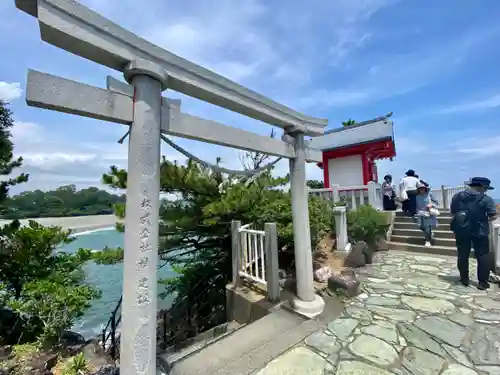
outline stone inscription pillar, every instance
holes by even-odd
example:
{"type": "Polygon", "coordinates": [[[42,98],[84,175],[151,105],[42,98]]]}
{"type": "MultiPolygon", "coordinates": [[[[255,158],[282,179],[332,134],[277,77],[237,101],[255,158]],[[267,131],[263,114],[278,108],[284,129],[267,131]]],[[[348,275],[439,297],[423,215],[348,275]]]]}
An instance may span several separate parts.
{"type": "Polygon", "coordinates": [[[166,84],[166,75],[162,69],[146,61],[132,61],[125,71],[125,79],[135,87],[134,102],[134,120],[130,131],[126,208],[122,315],[120,347],[120,371],[122,375],[156,375],[156,331],[157,293],[158,233],[159,209],[159,187],[161,104],[161,94],[166,84]]]}
{"type": "Polygon", "coordinates": [[[324,307],[324,302],[314,291],[312,259],[310,227],[308,205],[308,190],[306,184],[306,160],[304,138],[303,133],[297,133],[292,135],[295,141],[295,158],[290,159],[290,182],[292,206],[295,263],[296,267],[297,298],[293,302],[293,306],[295,310],[305,316],[312,317],[321,313],[324,307]]]}

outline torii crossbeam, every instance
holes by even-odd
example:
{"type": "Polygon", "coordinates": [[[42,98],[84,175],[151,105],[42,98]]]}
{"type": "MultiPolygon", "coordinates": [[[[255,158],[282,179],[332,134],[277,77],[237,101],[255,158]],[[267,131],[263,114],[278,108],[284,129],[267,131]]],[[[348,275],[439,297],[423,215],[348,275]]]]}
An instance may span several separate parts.
{"type": "Polygon", "coordinates": [[[17,7],[38,19],[42,39],[67,51],[122,72],[128,84],[108,77],[107,90],[35,71],[29,71],[26,96],[28,105],[124,124],[130,127],[125,235],[120,372],[125,375],[139,374],[156,375],[156,318],[158,245],[160,140],[161,133],[288,158],[290,163],[293,221],[297,283],[297,297],[293,302],[294,308],[301,314],[312,317],[321,313],[325,302],[314,293],[305,167],[307,160],[321,162],[321,152],[306,148],[304,137],[322,135],[328,120],[307,116],[275,102],[225,78],[152,44],[115,24],[73,0],[15,0],[17,7]],[[162,97],[162,91],[171,89],[284,129],[285,141],[273,139],[180,112],[180,101],[162,97]]]}

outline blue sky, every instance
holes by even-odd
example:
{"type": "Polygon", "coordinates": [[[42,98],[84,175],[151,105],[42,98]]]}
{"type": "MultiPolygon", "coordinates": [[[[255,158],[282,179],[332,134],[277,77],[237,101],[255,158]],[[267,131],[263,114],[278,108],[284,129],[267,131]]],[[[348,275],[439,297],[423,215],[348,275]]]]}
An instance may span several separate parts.
{"type": "MultiPolygon", "coordinates": [[[[317,117],[327,117],[332,128],[349,118],[361,121],[394,111],[397,158],[392,162],[379,162],[379,174],[390,173],[400,177],[406,169],[412,168],[433,185],[459,185],[471,175],[489,176],[495,185],[500,185],[500,129],[499,125],[500,107],[500,50],[496,48],[500,35],[500,2],[491,0],[480,1],[448,0],[352,0],[271,2],[262,0],[188,0],[181,3],[170,0],[148,0],[149,8],[133,0],[81,0],[84,4],[134,32],[165,48],[291,107],[317,117]]],[[[23,99],[27,70],[30,68],[103,87],[108,73],[120,79],[120,74],[41,42],[36,20],[15,8],[13,0],[2,0],[0,4],[0,49],[0,96],[10,101],[17,122],[13,131],[17,153],[25,158],[25,170],[32,174],[31,183],[22,187],[47,189],[73,182],[79,187],[99,184],[100,176],[112,164],[126,166],[126,147],[115,142],[126,130],[119,125],[28,107],[23,99]]],[[[183,99],[183,111],[265,135],[270,134],[270,126],[175,93],[165,94],[183,99]]],[[[213,161],[220,155],[226,167],[239,168],[238,152],[230,149],[179,139],[180,144],[204,159],[213,161]]],[[[322,172],[314,164],[308,167],[308,178],[321,180],[322,172]]],[[[184,159],[165,145],[162,152],[172,159],[184,159]]],[[[281,161],[275,173],[286,173],[289,164],[281,161]]]]}

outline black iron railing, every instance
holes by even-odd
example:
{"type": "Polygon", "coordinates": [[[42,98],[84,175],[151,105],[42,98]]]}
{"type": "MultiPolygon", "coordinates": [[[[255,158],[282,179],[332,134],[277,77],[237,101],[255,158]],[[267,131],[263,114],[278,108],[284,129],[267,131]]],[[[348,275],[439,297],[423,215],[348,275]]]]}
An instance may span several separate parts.
{"type": "Polygon", "coordinates": [[[111,313],[108,321],[101,334],[101,341],[103,349],[110,354],[113,359],[117,358],[119,354],[118,339],[117,330],[121,321],[121,313],[122,297],[120,297],[116,307],[111,313]]]}
{"type": "MultiPolygon", "coordinates": [[[[183,343],[201,333],[227,321],[226,314],[225,287],[229,279],[227,271],[215,275],[212,268],[212,272],[207,273],[189,286],[187,292],[177,297],[173,305],[168,309],[158,312],[157,331],[157,340],[160,348],[165,349],[174,346],[182,346],[183,343]]],[[[117,304],[101,334],[101,346],[114,359],[118,358],[120,341],[119,334],[119,327],[121,320],[121,314],[122,296],[117,304]]],[[[223,269],[227,259],[222,262],[216,262],[214,269],[223,269]]]]}

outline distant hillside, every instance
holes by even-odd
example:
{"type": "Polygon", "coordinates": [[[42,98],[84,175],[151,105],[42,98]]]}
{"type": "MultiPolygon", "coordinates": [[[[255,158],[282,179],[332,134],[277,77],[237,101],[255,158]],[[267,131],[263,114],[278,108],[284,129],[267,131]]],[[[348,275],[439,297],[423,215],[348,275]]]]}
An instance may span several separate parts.
{"type": "Polygon", "coordinates": [[[14,196],[8,198],[0,209],[0,218],[7,219],[14,219],[54,217],[80,216],[113,214],[113,204],[121,202],[125,202],[125,195],[116,195],[94,187],[79,190],[73,185],[61,186],[55,190],[49,191],[43,191],[39,190],[31,191],[26,191],[14,196]]]}

